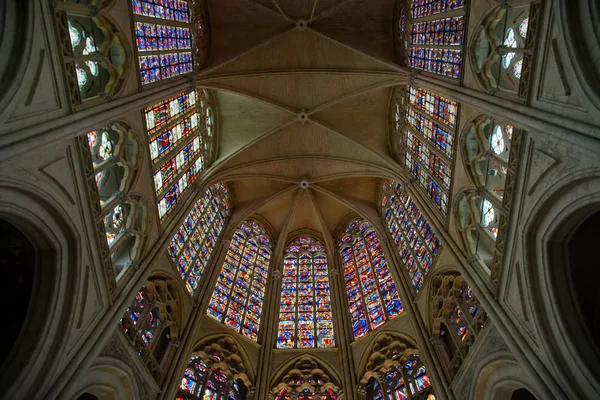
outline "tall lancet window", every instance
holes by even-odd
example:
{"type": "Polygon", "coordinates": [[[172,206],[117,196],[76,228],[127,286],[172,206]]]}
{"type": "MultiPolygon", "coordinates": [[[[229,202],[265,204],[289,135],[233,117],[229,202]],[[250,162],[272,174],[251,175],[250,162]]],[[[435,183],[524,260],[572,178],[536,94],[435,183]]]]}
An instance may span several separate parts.
{"type": "Polygon", "coordinates": [[[376,233],[366,221],[355,220],[348,225],[339,243],[339,251],[344,271],[345,282],[355,339],[360,338],[370,331],[376,329],[387,321],[402,313],[403,309],[378,238],[376,233]]]}
{"type": "Polygon", "coordinates": [[[464,9],[466,0],[411,0],[410,23],[411,27],[405,31],[401,30],[401,42],[408,42],[410,46],[409,51],[409,67],[453,78],[460,78],[462,63],[462,47],[464,38],[465,24],[464,9]]]}
{"type": "Polygon", "coordinates": [[[423,215],[415,204],[399,183],[387,180],[383,183],[381,201],[381,209],[382,217],[386,223],[417,293],[422,287],[425,277],[433,265],[434,256],[439,252],[440,242],[423,215]]]}
{"type": "Polygon", "coordinates": [[[204,270],[213,251],[217,240],[228,215],[228,197],[226,187],[222,184],[215,184],[207,189],[203,197],[198,200],[171,241],[168,247],[168,252],[172,259],[190,294],[194,294],[204,270]]]}
{"type": "Polygon", "coordinates": [[[159,218],[164,221],[168,214],[172,211],[199,174],[210,161],[210,156],[212,136],[212,113],[208,99],[208,95],[204,90],[193,91],[184,92],[154,105],[144,110],[150,153],[154,174],[154,184],[157,197],[159,218]]]}
{"type": "Polygon", "coordinates": [[[208,308],[208,314],[237,332],[256,342],[258,335],[268,270],[272,249],[272,244],[263,227],[252,221],[247,221],[242,223],[234,233],[208,308]]]}
{"type": "Polygon", "coordinates": [[[169,1],[155,0],[132,0],[132,9],[134,20],[141,81],[143,85],[148,84],[176,76],[193,72],[194,68],[194,61],[192,53],[194,33],[192,27],[192,17],[193,11],[187,0],[173,0],[169,1]]]}
{"type": "Polygon", "coordinates": [[[422,188],[428,195],[442,214],[446,214],[448,207],[448,195],[451,187],[455,129],[458,115],[458,103],[413,85],[405,89],[399,87],[396,97],[396,105],[392,111],[394,115],[395,141],[397,145],[399,159],[415,177],[422,188]]]}
{"type": "Polygon", "coordinates": [[[277,344],[277,348],[330,348],[335,346],[330,297],[326,250],[316,239],[309,237],[300,237],[290,244],[285,252],[284,260],[282,290],[277,344]]]}

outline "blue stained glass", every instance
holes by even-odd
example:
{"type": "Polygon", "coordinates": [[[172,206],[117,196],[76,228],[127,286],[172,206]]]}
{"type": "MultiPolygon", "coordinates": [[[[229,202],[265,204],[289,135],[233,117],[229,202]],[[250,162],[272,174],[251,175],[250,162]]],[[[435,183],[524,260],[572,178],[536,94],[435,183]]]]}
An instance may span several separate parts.
{"type": "Polygon", "coordinates": [[[412,282],[418,292],[422,286],[426,275],[432,265],[434,256],[439,251],[440,241],[408,194],[404,191],[401,185],[392,181],[385,181],[382,188],[381,212],[392,236],[412,282]]]}
{"type": "Polygon", "coordinates": [[[361,222],[357,220],[349,223],[339,244],[339,252],[343,267],[355,338],[357,339],[380,326],[387,320],[391,319],[403,312],[401,304],[394,284],[390,277],[390,273],[385,258],[375,231],[371,229],[367,222],[361,222]]]}
{"type": "Polygon", "coordinates": [[[263,300],[266,284],[266,275],[270,258],[270,241],[263,227],[254,222],[246,221],[240,225],[234,234],[216,286],[211,299],[207,312],[211,316],[219,320],[229,327],[241,333],[253,341],[257,341],[263,300]],[[265,247],[259,247],[258,242],[268,245],[265,247]]]}
{"type": "Polygon", "coordinates": [[[277,344],[277,348],[327,348],[335,346],[334,338],[326,260],[323,246],[310,237],[300,237],[293,243],[289,245],[285,252],[282,289],[277,344]]]}
{"type": "Polygon", "coordinates": [[[186,285],[189,292],[194,294],[209,258],[213,250],[229,210],[223,208],[222,196],[226,196],[226,188],[221,184],[215,184],[207,189],[205,196],[201,197],[191,210],[181,226],[175,234],[168,247],[168,252],[186,285]]]}

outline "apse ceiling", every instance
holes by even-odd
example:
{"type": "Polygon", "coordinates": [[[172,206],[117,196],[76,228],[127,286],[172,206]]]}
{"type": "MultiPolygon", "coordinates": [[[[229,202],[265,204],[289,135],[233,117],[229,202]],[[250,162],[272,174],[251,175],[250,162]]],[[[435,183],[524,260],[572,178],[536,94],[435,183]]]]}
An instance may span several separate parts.
{"type": "Polygon", "coordinates": [[[198,86],[212,89],[218,116],[217,158],[203,179],[203,185],[227,181],[234,206],[232,221],[233,226],[247,218],[258,215],[267,220],[279,236],[302,229],[333,232],[350,212],[377,222],[375,203],[380,179],[385,177],[402,180],[402,172],[392,155],[389,140],[389,110],[393,87],[407,83],[407,70],[394,63],[394,0],[281,0],[208,0],[211,30],[210,60],[198,76],[198,86]]]}

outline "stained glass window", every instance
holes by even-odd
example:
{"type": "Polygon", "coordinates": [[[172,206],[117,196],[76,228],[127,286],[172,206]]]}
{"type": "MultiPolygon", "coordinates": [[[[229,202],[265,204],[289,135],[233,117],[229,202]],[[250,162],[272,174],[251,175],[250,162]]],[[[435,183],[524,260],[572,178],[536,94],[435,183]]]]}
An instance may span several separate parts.
{"type": "Polygon", "coordinates": [[[168,252],[172,259],[190,294],[194,294],[223,227],[228,216],[228,195],[224,184],[215,184],[207,189],[203,197],[199,199],[175,234],[168,247],[168,252]]]}
{"type": "Polygon", "coordinates": [[[240,225],[234,233],[207,311],[208,314],[237,332],[256,342],[257,341],[268,269],[271,256],[272,246],[271,242],[263,227],[252,221],[246,221],[240,225]]]}
{"type": "Polygon", "coordinates": [[[524,95],[524,91],[520,88],[523,68],[529,58],[525,55],[533,52],[533,43],[527,43],[527,37],[530,29],[535,29],[535,24],[530,27],[529,15],[531,11],[532,4],[523,4],[509,7],[497,15],[498,10],[491,11],[490,15],[484,17],[482,25],[478,27],[478,32],[473,54],[477,64],[475,72],[479,82],[486,90],[502,93],[506,92],[520,96],[524,95]]]}
{"type": "Polygon", "coordinates": [[[300,237],[287,247],[284,256],[283,278],[277,344],[278,348],[328,348],[335,347],[332,317],[326,252],[324,247],[312,237],[300,237]]]}
{"type": "Polygon", "coordinates": [[[339,252],[344,271],[345,283],[355,339],[360,338],[370,331],[376,329],[387,321],[401,314],[403,310],[397,291],[376,233],[366,221],[355,220],[347,226],[339,243],[339,252]]]}
{"type": "Polygon", "coordinates": [[[412,0],[411,5],[412,14],[410,33],[409,67],[453,78],[459,78],[461,73],[462,57],[462,48],[465,32],[464,15],[422,21],[423,17],[464,8],[465,0],[432,1],[428,0],[412,0]]]}
{"type": "Polygon", "coordinates": [[[411,48],[410,55],[410,67],[413,68],[437,74],[454,78],[460,77],[462,57],[462,51],[458,50],[431,48],[411,48]]]}
{"type": "Polygon", "coordinates": [[[484,326],[487,316],[467,282],[459,275],[446,274],[438,277],[432,288],[433,294],[431,305],[434,324],[433,329],[439,335],[448,336],[442,341],[446,353],[443,359],[450,359],[450,367],[449,371],[451,376],[455,374],[475,342],[477,336],[484,326]]]}
{"type": "Polygon", "coordinates": [[[464,8],[465,4],[465,0],[412,0],[411,6],[412,16],[414,18],[418,18],[427,16],[446,12],[451,11],[458,9],[464,8]]]}
{"type": "Polygon", "coordinates": [[[275,385],[271,387],[269,398],[276,400],[337,400],[339,388],[337,383],[332,380],[333,375],[326,366],[321,364],[319,360],[307,355],[305,355],[297,361],[287,366],[285,370],[276,372],[278,378],[275,385]]]}
{"type": "Polygon", "coordinates": [[[109,248],[114,271],[117,279],[125,269],[137,257],[137,252],[131,250],[145,233],[144,208],[137,202],[127,197],[127,192],[137,164],[137,146],[128,127],[120,123],[114,123],[88,133],[86,140],[90,154],[93,171],[93,178],[97,188],[98,198],[101,209],[100,213],[104,226],[106,242],[109,248]]]}
{"type": "MultiPolygon", "coordinates": [[[[177,312],[178,308],[175,299],[175,282],[162,279],[149,279],[138,292],[120,321],[120,326],[140,357],[146,362],[151,358],[153,363],[160,365],[170,346],[171,335],[177,334],[177,325],[173,322],[178,320],[177,312]]],[[[156,375],[160,371],[152,370],[151,372],[156,375]]]]}
{"type": "Polygon", "coordinates": [[[422,288],[425,277],[433,265],[434,256],[439,252],[440,241],[416,205],[398,182],[388,181],[384,182],[382,189],[381,204],[381,214],[386,223],[413,284],[417,292],[422,288]]]}
{"type": "Polygon", "coordinates": [[[207,164],[210,148],[211,127],[207,122],[207,118],[202,117],[209,109],[207,94],[203,91],[192,91],[182,93],[145,109],[144,113],[149,143],[150,156],[154,169],[154,181],[158,202],[159,216],[163,221],[207,164]]]}
{"type": "Polygon", "coordinates": [[[435,45],[439,46],[446,45],[462,45],[464,34],[464,17],[461,16],[414,23],[412,27],[411,38],[412,44],[419,45],[435,45]]]}
{"type": "Polygon", "coordinates": [[[513,72],[514,76],[518,79],[521,79],[522,70],[523,64],[523,60],[520,60],[516,62],[513,68],[513,72]]]}
{"type": "Polygon", "coordinates": [[[190,11],[188,3],[186,0],[132,0],[133,14],[165,20],[171,20],[181,22],[190,22],[190,11]]]}
{"type": "Polygon", "coordinates": [[[519,26],[519,33],[524,40],[527,36],[528,27],[529,23],[529,19],[528,17],[524,19],[519,26]]]}
{"type": "MultiPolygon", "coordinates": [[[[457,119],[458,109],[457,103],[435,94],[424,89],[413,86],[409,86],[409,102],[414,108],[424,112],[435,120],[451,128],[455,128],[457,119]]],[[[448,155],[451,156],[453,152],[449,151],[448,155]]],[[[450,147],[452,147],[452,140],[450,143],[450,147]]]]}
{"type": "Polygon", "coordinates": [[[200,400],[241,400],[246,399],[246,394],[247,390],[243,383],[239,380],[235,380],[228,377],[228,373],[215,365],[224,361],[212,355],[202,356],[193,355],[190,360],[186,369],[179,387],[179,391],[181,395],[179,398],[187,400],[195,399],[200,400]]]}
{"type": "Polygon", "coordinates": [[[435,400],[436,398],[432,391],[430,379],[422,362],[418,354],[411,354],[400,366],[392,365],[385,374],[383,380],[383,388],[375,378],[370,383],[367,390],[367,400],[386,399],[403,400],[415,398],[430,400],[435,400]]]}
{"type": "Polygon", "coordinates": [[[161,23],[153,23],[142,21],[135,21],[135,30],[137,46],[139,57],[139,65],[142,84],[147,84],[176,76],[193,72],[194,68],[194,61],[192,53],[192,38],[191,11],[187,0],[132,0],[132,8],[135,20],[139,16],[158,19],[161,23]],[[185,24],[185,26],[177,26],[165,24],[169,21],[174,21],[185,24]],[[150,55],[140,54],[152,51],[150,55]]]}
{"type": "Polygon", "coordinates": [[[404,159],[404,165],[416,178],[421,187],[425,190],[442,213],[447,213],[448,199],[452,177],[452,159],[454,151],[454,131],[456,127],[458,112],[458,107],[457,103],[418,87],[409,86],[406,91],[407,101],[403,101],[405,105],[403,112],[406,123],[397,123],[396,133],[399,141],[400,157],[404,159]]]}
{"type": "Polygon", "coordinates": [[[275,400],[290,400],[294,399],[303,400],[314,400],[318,399],[323,400],[338,400],[337,393],[332,389],[326,389],[322,392],[316,392],[307,388],[305,388],[291,397],[293,392],[283,389],[276,394],[275,400]]]}
{"type": "Polygon", "coordinates": [[[110,97],[116,93],[122,81],[123,67],[126,60],[126,55],[122,53],[122,48],[115,44],[114,33],[106,34],[110,32],[114,32],[114,28],[105,25],[102,19],[88,17],[80,15],[67,15],[67,29],[63,34],[68,37],[71,45],[64,54],[72,74],[76,79],[79,96],[73,97],[76,103],[102,95],[110,97]]]}

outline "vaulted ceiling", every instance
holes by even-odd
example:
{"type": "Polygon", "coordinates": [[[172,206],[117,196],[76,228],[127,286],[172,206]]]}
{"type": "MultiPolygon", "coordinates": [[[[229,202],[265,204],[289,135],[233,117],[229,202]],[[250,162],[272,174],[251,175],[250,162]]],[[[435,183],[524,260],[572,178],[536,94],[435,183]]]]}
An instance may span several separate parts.
{"type": "Polygon", "coordinates": [[[394,62],[394,0],[369,0],[367,8],[363,0],[208,0],[211,35],[210,60],[197,77],[199,86],[211,89],[218,115],[218,155],[201,184],[228,182],[235,210],[232,217],[234,226],[248,217],[259,215],[268,221],[278,235],[302,229],[333,232],[347,215],[353,212],[376,222],[375,203],[381,177],[401,179],[403,173],[392,155],[389,136],[390,100],[394,86],[406,84],[408,71],[394,62]]]}

